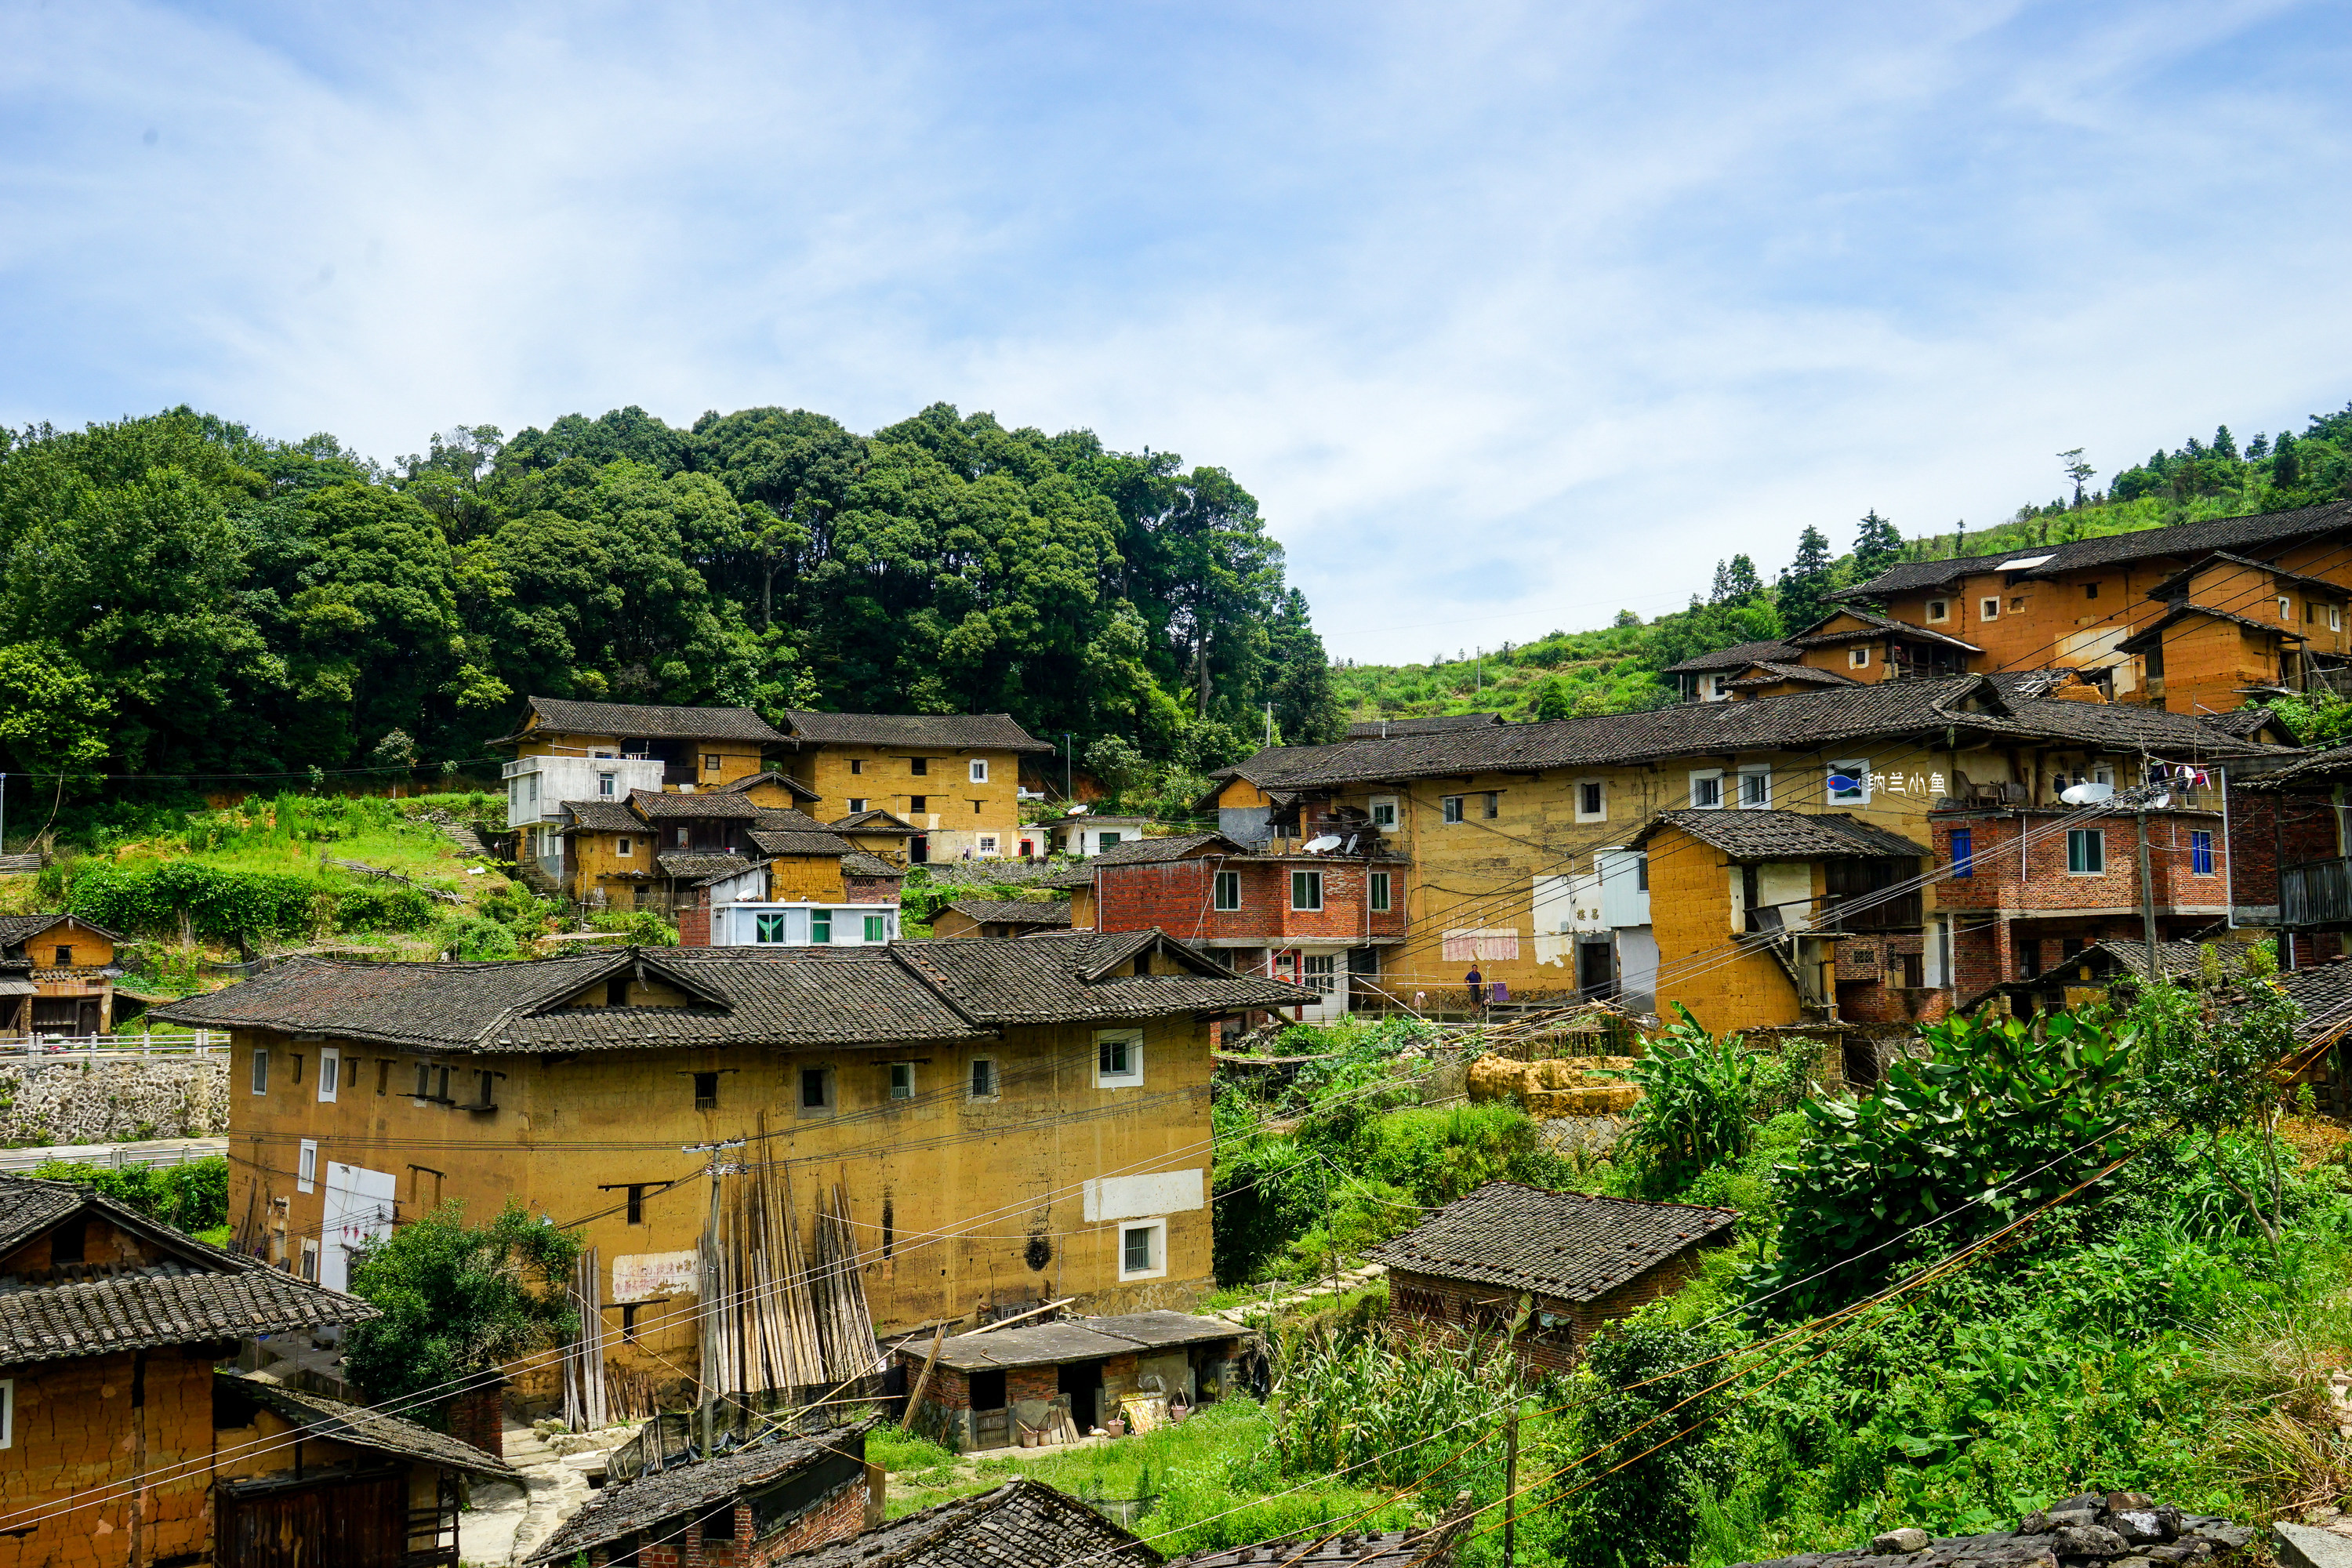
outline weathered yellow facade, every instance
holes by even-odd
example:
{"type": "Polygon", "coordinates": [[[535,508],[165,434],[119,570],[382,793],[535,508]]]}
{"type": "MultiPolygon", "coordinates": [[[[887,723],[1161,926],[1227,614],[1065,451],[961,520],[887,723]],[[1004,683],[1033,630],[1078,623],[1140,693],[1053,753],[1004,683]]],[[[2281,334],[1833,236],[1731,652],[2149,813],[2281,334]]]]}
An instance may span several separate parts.
{"type": "Polygon", "coordinates": [[[884,809],[907,820],[925,839],[931,858],[955,858],[970,848],[981,858],[1016,855],[1020,829],[1018,798],[1019,754],[1015,752],[913,746],[904,748],[824,742],[785,760],[785,770],[817,795],[803,807],[820,821],[830,821],[867,809],[884,809]],[[971,778],[975,762],[986,772],[983,781],[971,778]]]}

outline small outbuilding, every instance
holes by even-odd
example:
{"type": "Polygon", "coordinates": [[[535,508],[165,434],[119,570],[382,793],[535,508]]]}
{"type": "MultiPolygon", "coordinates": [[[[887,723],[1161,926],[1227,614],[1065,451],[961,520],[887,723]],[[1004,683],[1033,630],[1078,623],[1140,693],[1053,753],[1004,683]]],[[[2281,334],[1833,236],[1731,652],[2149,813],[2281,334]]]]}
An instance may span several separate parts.
{"type": "Polygon", "coordinates": [[[1048,825],[1050,850],[1079,858],[1089,858],[1123,843],[1130,843],[1145,837],[1153,819],[1147,816],[1086,814],[1055,820],[1048,825]]]}
{"type": "Polygon", "coordinates": [[[1019,1436],[1015,1424],[1051,1436],[1065,1416],[1080,1436],[1121,1412],[1122,1403],[1133,1395],[1181,1396],[1188,1405],[1213,1401],[1234,1385],[1245,1332],[1230,1321],[1162,1310],[1108,1317],[1082,1317],[971,1332],[944,1340],[933,1360],[929,1342],[919,1338],[900,1344],[898,1356],[907,1365],[910,1389],[922,1384],[915,1426],[932,1436],[950,1436],[963,1451],[1014,1446],[1019,1436]]]}
{"type": "Polygon", "coordinates": [[[1739,1215],[1735,1210],[1548,1191],[1515,1183],[1492,1182],[1437,1210],[1414,1229],[1369,1251],[1388,1268],[1391,1331],[1426,1340],[1497,1332],[1525,1316],[1513,1344],[1523,1364],[1543,1370],[1567,1370],[1597,1328],[1677,1289],[1696,1272],[1702,1250],[1729,1243],[1739,1215]]]}
{"type": "Polygon", "coordinates": [[[1037,1481],[1023,1478],[984,1493],[954,1500],[903,1517],[794,1559],[800,1568],[1160,1568],[1162,1555],[1081,1500],[1037,1481]]]}
{"type": "Polygon", "coordinates": [[[961,900],[949,904],[931,921],[933,936],[942,938],[1019,938],[1045,931],[1068,931],[1072,925],[1071,902],[1057,899],[1050,900],[961,900]]]}

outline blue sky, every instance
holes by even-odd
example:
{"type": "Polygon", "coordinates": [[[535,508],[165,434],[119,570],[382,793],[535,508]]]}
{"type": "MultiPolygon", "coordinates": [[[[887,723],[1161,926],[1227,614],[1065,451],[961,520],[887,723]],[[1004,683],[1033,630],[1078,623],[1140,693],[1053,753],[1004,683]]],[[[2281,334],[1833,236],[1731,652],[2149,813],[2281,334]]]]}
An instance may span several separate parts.
{"type": "Polygon", "coordinates": [[[2328,5],[797,5],[0,4],[0,420],[72,425],[188,402],[289,438],[322,429],[385,461],[458,421],[520,427],[634,402],[682,424],[708,408],[801,405],[869,429],[937,401],[1226,467],[1258,496],[1336,657],[1400,661],[1675,607],[1733,550],[1771,570],[1811,521],[1843,548],[1869,506],[1914,531],[1989,522],[2061,490],[2057,449],[2082,445],[2104,474],[2225,420],[2243,437],[2352,401],[2350,12],[2328,5]]]}

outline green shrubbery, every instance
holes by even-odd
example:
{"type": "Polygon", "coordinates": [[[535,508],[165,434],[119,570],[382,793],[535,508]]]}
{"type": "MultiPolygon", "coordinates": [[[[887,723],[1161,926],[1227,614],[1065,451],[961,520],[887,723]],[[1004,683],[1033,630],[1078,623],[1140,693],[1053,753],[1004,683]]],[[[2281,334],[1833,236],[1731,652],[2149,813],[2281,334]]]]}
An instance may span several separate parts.
{"type": "Polygon", "coordinates": [[[58,879],[66,909],[97,924],[125,934],[177,935],[183,928],[200,939],[224,943],[302,936],[326,931],[417,931],[430,929],[436,918],[434,904],[416,888],[358,882],[331,872],[313,875],[225,869],[191,858],[121,865],[111,860],[84,859],[58,879]]]}
{"type": "Polygon", "coordinates": [[[227,1160],[213,1156],[173,1166],[155,1168],[138,1166],[118,1169],[72,1162],[49,1162],[30,1173],[37,1177],[88,1184],[101,1194],[163,1223],[191,1233],[211,1232],[227,1224],[227,1160]]]}

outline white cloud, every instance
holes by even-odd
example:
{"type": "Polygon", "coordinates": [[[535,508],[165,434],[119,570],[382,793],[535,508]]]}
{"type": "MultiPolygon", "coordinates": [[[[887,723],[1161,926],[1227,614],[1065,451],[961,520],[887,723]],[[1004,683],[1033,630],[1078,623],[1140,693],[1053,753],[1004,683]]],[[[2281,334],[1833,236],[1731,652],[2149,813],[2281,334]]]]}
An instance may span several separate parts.
{"type": "Polygon", "coordinates": [[[1808,521],[1843,543],[1867,505],[1916,530],[1987,521],[2058,489],[2055,449],[2082,443],[2107,472],[2217,421],[2272,426],[2342,400],[2347,323],[2331,259],[2343,249],[2342,21],[2323,10],[1967,7],[1790,13],[1664,6],[1229,10],[465,9],[213,18],[118,1],[0,17],[0,331],[17,346],[0,416],[68,423],[187,400],[286,436],[323,428],[384,458],[457,419],[520,426],[634,401],[675,420],[751,403],[803,404],[870,427],[938,399],[1227,466],[1259,495],[1337,655],[1396,658],[1673,606],[1733,550],[1777,566],[1808,521]]]}

